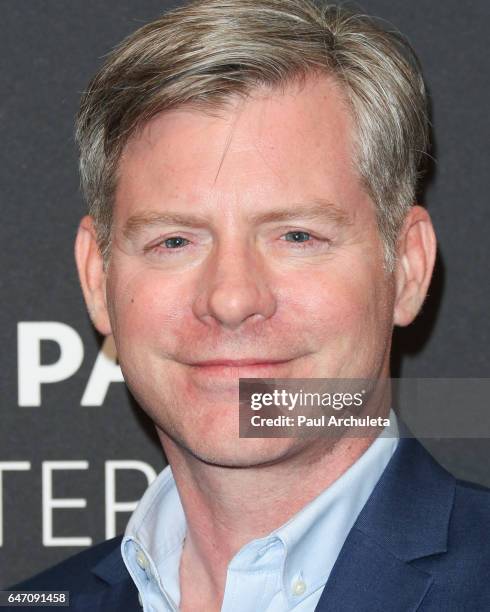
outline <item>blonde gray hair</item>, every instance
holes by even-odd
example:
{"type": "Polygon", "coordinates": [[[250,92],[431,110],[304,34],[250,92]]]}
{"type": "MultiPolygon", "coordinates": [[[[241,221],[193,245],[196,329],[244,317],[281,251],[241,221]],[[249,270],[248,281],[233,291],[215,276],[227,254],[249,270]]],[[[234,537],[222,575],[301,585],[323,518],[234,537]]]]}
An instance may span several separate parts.
{"type": "Polygon", "coordinates": [[[99,246],[106,262],[110,252],[112,212],[119,159],[128,138],[159,112],[187,104],[210,109],[221,107],[233,95],[245,96],[259,86],[280,87],[312,73],[324,73],[336,79],[349,102],[356,127],[356,166],[363,185],[376,207],[378,227],[384,243],[387,269],[392,270],[395,262],[397,236],[408,209],[414,202],[417,184],[428,147],[427,97],[417,58],[402,35],[368,16],[352,12],[344,7],[306,0],[197,0],[167,13],[133,33],[112,52],[83,95],[77,120],[76,135],[80,150],[81,183],[96,229],[99,246]]]}

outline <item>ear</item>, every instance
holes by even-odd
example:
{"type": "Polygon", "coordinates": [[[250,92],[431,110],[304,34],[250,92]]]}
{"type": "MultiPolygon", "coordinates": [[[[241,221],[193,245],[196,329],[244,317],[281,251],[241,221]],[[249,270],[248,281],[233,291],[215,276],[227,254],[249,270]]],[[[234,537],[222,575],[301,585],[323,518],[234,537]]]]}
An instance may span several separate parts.
{"type": "Polygon", "coordinates": [[[436,237],[430,217],[427,211],[419,205],[413,205],[408,213],[401,231],[398,243],[397,264],[395,272],[396,286],[396,294],[394,312],[394,325],[405,326],[411,323],[415,318],[420,309],[425,298],[433,271],[436,253],[436,237]]]}
{"type": "Polygon", "coordinates": [[[103,259],[97,243],[93,218],[87,215],[81,220],[78,230],[75,243],[75,256],[80,282],[91,320],[98,331],[105,336],[112,333],[107,307],[106,294],[106,275],[103,264],[103,259]]]}

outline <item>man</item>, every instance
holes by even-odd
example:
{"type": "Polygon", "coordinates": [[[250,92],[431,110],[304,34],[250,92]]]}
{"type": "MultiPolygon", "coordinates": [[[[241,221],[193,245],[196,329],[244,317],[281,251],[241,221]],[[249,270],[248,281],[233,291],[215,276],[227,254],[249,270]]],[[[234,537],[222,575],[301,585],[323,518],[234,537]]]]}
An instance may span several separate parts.
{"type": "MultiPolygon", "coordinates": [[[[490,569],[486,543],[490,513],[489,493],[458,482],[432,461],[416,441],[396,438],[396,423],[388,436],[343,436],[333,444],[325,437],[244,438],[238,435],[238,378],[388,379],[392,326],[409,324],[416,317],[427,292],[435,257],[435,238],[428,212],[414,204],[417,179],[428,145],[427,96],[416,60],[402,38],[365,17],[303,0],[203,0],[176,10],[137,31],[113,52],[84,95],[78,121],[82,181],[91,212],[80,224],[76,242],[76,258],[85,299],[95,327],[104,335],[113,333],[124,378],[135,397],[154,422],[170,465],[149,488],[129,523],[125,535],[86,551],[21,586],[32,589],[70,590],[72,609],[182,611],[490,610],[490,591],[484,578],[490,569]]],[[[387,417],[391,407],[388,394],[377,400],[376,412],[387,417]]]]}

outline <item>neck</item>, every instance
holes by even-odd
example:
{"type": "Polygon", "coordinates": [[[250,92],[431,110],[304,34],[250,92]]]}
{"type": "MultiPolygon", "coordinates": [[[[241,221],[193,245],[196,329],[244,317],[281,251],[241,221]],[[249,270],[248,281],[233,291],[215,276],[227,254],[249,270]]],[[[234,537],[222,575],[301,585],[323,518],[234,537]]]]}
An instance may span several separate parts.
{"type": "Polygon", "coordinates": [[[235,554],[251,540],[265,536],[282,525],[335,481],[364,453],[374,440],[375,436],[363,438],[342,438],[332,446],[332,441],[327,438],[312,441],[301,451],[273,464],[242,468],[235,468],[212,465],[197,458],[162,432],[158,431],[178,488],[187,521],[187,532],[181,566],[181,576],[185,565],[188,574],[198,575],[202,590],[206,590],[210,593],[223,593],[226,580],[227,567],[235,554]]]}

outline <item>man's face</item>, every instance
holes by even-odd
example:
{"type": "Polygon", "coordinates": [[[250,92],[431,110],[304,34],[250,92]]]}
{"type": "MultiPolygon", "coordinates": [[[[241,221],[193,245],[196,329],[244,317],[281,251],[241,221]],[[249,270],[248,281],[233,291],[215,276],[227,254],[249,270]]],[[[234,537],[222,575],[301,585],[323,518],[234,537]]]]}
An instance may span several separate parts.
{"type": "Polygon", "coordinates": [[[382,243],[377,229],[374,206],[360,184],[353,159],[353,122],[336,84],[325,78],[289,87],[285,92],[261,90],[247,100],[236,100],[214,116],[195,109],[182,109],[160,114],[127,144],[120,165],[114,213],[114,238],[106,285],[111,327],[115,337],[120,363],[131,391],[161,431],[205,461],[227,465],[245,465],[271,462],[302,449],[307,442],[296,439],[238,439],[238,377],[291,378],[368,378],[388,374],[389,350],[393,322],[394,280],[384,271],[382,243]]]}

